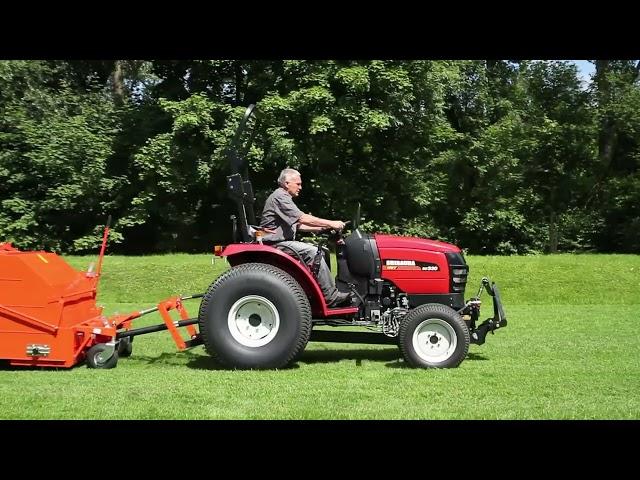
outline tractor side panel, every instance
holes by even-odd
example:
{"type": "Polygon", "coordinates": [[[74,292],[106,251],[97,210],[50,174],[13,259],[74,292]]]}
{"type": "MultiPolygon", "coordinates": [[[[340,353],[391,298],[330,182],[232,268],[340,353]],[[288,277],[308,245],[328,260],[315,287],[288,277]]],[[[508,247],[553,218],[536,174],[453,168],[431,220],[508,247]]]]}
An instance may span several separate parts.
{"type": "Polygon", "coordinates": [[[389,248],[381,247],[378,243],[382,270],[382,278],[392,282],[403,291],[409,294],[448,294],[450,289],[450,279],[447,259],[444,253],[406,248],[389,248]]]}

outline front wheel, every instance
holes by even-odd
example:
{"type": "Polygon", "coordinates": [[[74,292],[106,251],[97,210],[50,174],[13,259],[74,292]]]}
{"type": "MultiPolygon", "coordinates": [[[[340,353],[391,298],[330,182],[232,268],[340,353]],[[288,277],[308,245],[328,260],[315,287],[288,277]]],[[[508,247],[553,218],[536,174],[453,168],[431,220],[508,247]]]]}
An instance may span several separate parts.
{"type": "Polygon", "coordinates": [[[399,337],[400,348],[405,359],[412,366],[422,368],[455,368],[464,360],[468,352],[470,341],[469,331],[464,321],[457,312],[449,307],[438,304],[425,304],[416,308],[404,317],[400,326],[399,337]]]}
{"type": "Polygon", "coordinates": [[[227,367],[245,369],[249,368],[264,369],[284,367],[295,359],[305,348],[311,332],[311,311],[308,299],[298,282],[286,272],[272,265],[257,263],[249,263],[234,267],[219,277],[211,286],[203,298],[199,313],[199,330],[207,352],[227,367]]]}

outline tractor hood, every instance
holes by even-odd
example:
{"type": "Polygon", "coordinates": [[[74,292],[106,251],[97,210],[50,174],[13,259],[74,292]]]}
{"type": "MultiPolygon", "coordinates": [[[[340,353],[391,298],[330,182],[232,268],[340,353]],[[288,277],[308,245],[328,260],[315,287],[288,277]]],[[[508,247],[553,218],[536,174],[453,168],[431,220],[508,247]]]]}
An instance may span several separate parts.
{"type": "Polygon", "coordinates": [[[413,237],[406,237],[393,235],[375,234],[374,237],[377,244],[378,248],[403,248],[429,251],[447,253],[460,253],[461,251],[458,247],[452,244],[434,240],[424,239],[413,237]]]}

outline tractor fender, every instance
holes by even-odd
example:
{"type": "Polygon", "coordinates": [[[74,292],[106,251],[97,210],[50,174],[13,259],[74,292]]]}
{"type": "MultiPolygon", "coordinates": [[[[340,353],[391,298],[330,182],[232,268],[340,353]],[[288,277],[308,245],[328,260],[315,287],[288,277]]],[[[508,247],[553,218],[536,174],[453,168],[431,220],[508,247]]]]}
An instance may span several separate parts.
{"type": "Polygon", "coordinates": [[[309,299],[313,314],[321,317],[327,310],[326,303],[320,287],[308,268],[297,259],[271,246],[259,244],[231,244],[226,247],[222,253],[232,267],[247,263],[263,263],[275,266],[283,270],[289,274],[301,285],[309,299]]]}

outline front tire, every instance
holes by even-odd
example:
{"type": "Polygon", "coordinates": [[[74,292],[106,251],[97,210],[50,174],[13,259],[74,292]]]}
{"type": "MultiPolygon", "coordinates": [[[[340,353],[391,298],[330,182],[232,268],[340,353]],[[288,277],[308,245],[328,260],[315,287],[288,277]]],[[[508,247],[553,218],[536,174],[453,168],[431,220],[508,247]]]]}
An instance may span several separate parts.
{"type": "Polygon", "coordinates": [[[399,337],[399,346],[406,361],[412,366],[422,368],[455,368],[463,361],[468,352],[470,341],[469,331],[464,321],[457,312],[449,307],[439,304],[425,304],[416,308],[404,317],[400,326],[399,337]]]}
{"type": "Polygon", "coordinates": [[[272,265],[257,263],[248,263],[230,269],[215,281],[204,296],[199,310],[199,329],[206,351],[224,365],[231,368],[246,369],[264,369],[281,368],[287,365],[303,351],[308,342],[311,330],[311,311],[308,299],[298,282],[286,272],[272,265]]]}

